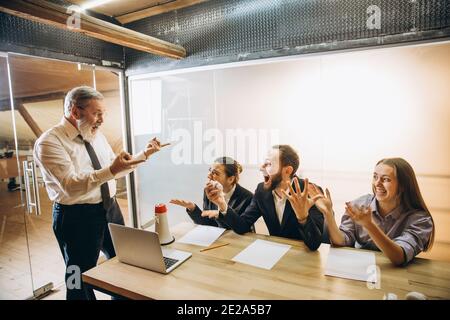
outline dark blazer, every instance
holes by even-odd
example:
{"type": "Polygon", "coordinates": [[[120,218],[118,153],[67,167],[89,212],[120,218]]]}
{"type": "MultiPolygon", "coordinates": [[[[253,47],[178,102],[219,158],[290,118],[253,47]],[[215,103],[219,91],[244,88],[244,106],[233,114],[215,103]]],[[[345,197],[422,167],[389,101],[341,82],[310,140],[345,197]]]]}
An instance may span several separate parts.
{"type": "MultiPolygon", "coordinates": [[[[239,215],[229,206],[225,216],[220,212],[218,220],[230,226],[237,234],[242,234],[250,231],[252,225],[256,222],[258,218],[262,216],[269,231],[270,235],[295,239],[303,240],[310,250],[316,250],[320,245],[322,240],[322,236],[324,219],[322,214],[314,205],[309,211],[309,215],[305,224],[301,225],[298,221],[289,201],[287,199],[281,225],[277,216],[272,192],[264,189],[262,182],[257,187],[251,203],[247,208],[243,214],[239,215]]],[[[299,178],[300,188],[304,189],[304,181],[299,178]]]]}
{"type": "MultiPolygon", "coordinates": [[[[237,184],[235,190],[232,195],[227,206],[233,209],[235,214],[240,215],[244,212],[251,202],[253,194],[248,190],[237,184]]],[[[202,210],[196,205],[195,209],[191,213],[188,209],[187,212],[193,221],[193,222],[197,224],[213,226],[231,229],[226,223],[217,219],[211,219],[207,217],[201,217],[202,210]]],[[[204,191],[203,198],[203,210],[218,210],[218,207],[208,199],[204,191]]],[[[254,228],[251,225],[250,229],[254,228]]]]}

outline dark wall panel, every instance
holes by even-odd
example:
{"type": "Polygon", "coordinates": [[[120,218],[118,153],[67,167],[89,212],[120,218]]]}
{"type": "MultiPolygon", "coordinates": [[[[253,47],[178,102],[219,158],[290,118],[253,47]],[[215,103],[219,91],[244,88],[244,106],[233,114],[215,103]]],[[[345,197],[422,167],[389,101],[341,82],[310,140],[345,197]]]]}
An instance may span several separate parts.
{"type": "Polygon", "coordinates": [[[446,38],[450,37],[450,1],[446,0],[280,0],[211,0],[204,3],[183,9],[129,23],[126,27],[184,46],[188,53],[188,58],[181,60],[164,58],[130,49],[125,49],[127,75],[213,64],[325,51],[366,47],[446,38]],[[381,29],[368,30],[366,23],[369,16],[366,9],[371,5],[377,5],[381,10],[381,29]]]}

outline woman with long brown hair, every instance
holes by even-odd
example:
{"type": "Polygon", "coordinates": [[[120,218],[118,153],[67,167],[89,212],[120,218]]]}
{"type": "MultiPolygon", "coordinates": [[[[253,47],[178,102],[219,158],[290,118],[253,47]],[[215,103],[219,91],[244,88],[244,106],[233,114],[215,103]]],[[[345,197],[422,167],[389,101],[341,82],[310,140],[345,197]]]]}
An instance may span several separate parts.
{"type": "Polygon", "coordinates": [[[376,165],[373,175],[372,186],[373,194],[365,195],[351,202],[346,203],[346,209],[339,228],[335,222],[330,194],[327,188],[325,196],[315,185],[310,185],[309,192],[311,197],[318,195],[323,195],[315,204],[324,215],[328,230],[331,244],[337,246],[346,246],[359,247],[365,249],[380,250],[396,265],[402,265],[408,263],[421,252],[430,250],[433,244],[435,229],[432,217],[422,197],[413,168],[407,161],[401,158],[387,158],[379,161],[376,165]]]}

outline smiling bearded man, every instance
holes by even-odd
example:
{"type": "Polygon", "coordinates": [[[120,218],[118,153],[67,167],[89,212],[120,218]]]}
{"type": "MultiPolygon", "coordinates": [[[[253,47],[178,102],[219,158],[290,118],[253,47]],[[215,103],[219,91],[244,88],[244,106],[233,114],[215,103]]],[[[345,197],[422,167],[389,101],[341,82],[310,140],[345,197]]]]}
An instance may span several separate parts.
{"type": "Polygon", "coordinates": [[[123,150],[117,157],[113,152],[106,138],[99,130],[104,121],[106,107],[101,93],[87,86],[73,88],[66,96],[64,106],[64,116],[59,124],[45,132],[35,143],[34,158],[41,171],[50,200],[54,201],[53,212],[53,229],[61,250],[66,266],[67,299],[96,299],[92,290],[85,290],[80,274],[96,266],[100,250],[104,252],[107,258],[115,257],[115,253],[107,225],[108,222],[124,225],[124,219],[115,198],[116,188],[115,179],[122,177],[133,170],[137,164],[144,161],[161,147],[159,140],[152,139],[145,149],[133,159],[131,155],[123,150]],[[74,285],[73,277],[77,275],[77,282],[81,285],[74,285]]]}
{"type": "Polygon", "coordinates": [[[231,227],[237,233],[242,234],[250,231],[253,224],[262,216],[269,231],[270,235],[294,239],[303,240],[310,250],[316,250],[320,245],[322,240],[323,224],[324,219],[320,211],[315,207],[314,203],[320,196],[313,198],[308,197],[308,179],[299,179],[296,175],[299,165],[299,157],[295,150],[288,145],[278,145],[270,149],[261,170],[265,181],[258,185],[251,202],[243,214],[239,215],[231,208],[227,204],[221,192],[212,186],[206,186],[205,191],[208,199],[217,205],[219,209],[218,217],[209,217],[215,218],[231,227]]]}

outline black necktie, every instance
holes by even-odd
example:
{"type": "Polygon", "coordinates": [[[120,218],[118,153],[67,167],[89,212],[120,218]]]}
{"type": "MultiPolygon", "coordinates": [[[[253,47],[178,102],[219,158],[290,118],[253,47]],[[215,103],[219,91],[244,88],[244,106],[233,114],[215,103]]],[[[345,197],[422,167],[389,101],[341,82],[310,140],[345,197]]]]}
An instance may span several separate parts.
{"type": "MultiPolygon", "coordinates": [[[[85,145],[87,151],[92,163],[94,170],[98,170],[102,168],[99,161],[97,156],[91,144],[87,141],[83,140],[81,136],[79,136],[83,141],[85,145]]],[[[101,195],[103,203],[103,207],[107,212],[111,205],[111,199],[109,191],[108,183],[106,182],[100,186],[101,190],[101,195]]]]}

